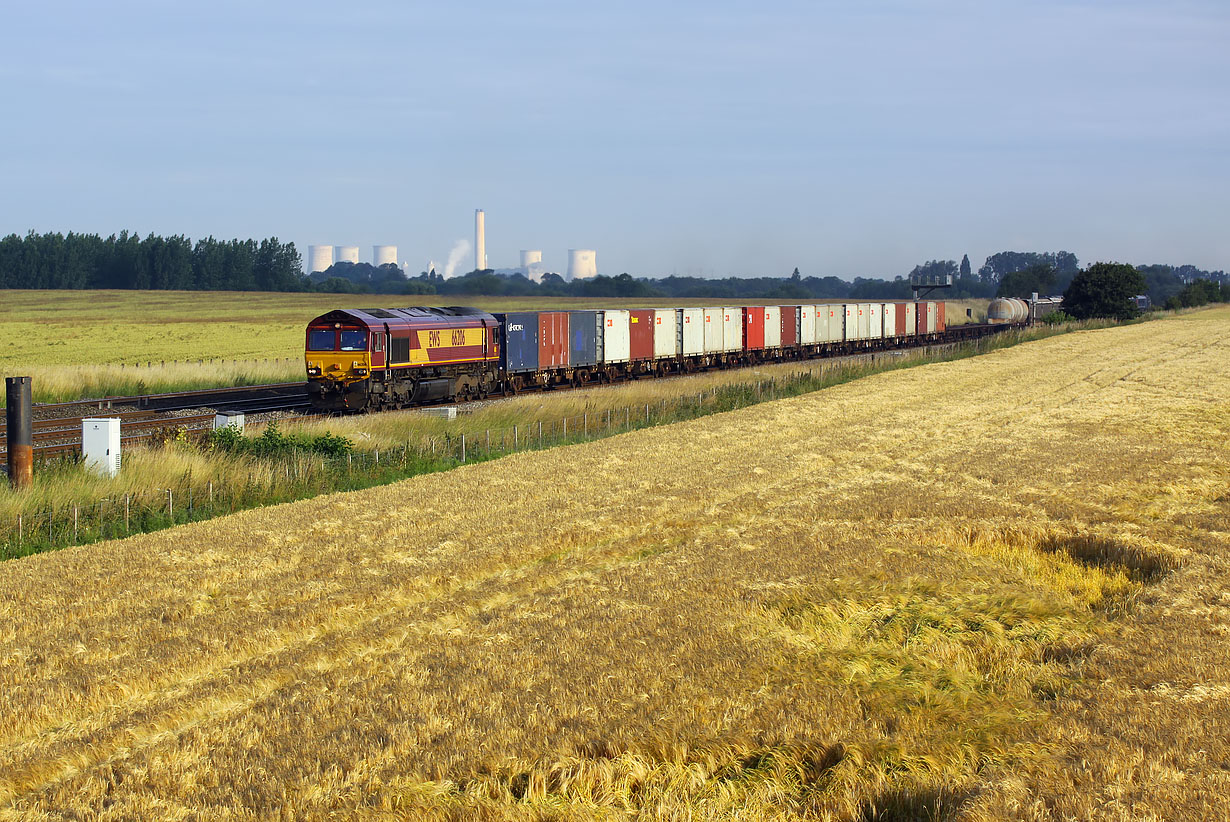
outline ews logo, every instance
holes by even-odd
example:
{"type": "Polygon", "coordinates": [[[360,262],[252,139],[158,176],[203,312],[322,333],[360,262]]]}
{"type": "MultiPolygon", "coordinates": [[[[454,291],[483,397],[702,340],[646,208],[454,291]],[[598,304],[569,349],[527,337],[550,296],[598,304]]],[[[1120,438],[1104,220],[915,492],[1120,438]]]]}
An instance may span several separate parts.
{"type": "Polygon", "coordinates": [[[448,332],[446,337],[445,332],[440,330],[433,330],[428,332],[428,347],[434,348],[446,346],[464,346],[466,343],[464,329],[455,329],[448,332]],[[446,338],[449,342],[443,342],[446,338]]]}

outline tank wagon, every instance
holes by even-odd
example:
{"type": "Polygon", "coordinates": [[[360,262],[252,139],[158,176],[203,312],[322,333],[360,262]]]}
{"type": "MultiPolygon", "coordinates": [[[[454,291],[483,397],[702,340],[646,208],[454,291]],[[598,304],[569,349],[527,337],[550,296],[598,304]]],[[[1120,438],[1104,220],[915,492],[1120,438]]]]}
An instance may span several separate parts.
{"type": "Polygon", "coordinates": [[[515,312],[491,314],[466,307],[338,310],[319,316],[308,323],[305,354],[309,397],[316,408],[333,411],[372,410],[522,391],[693,372],[706,369],[872,351],[972,338],[993,331],[988,325],[967,325],[948,330],[943,301],[816,304],[515,312]]]}
{"type": "Polygon", "coordinates": [[[1028,300],[1017,298],[996,298],[988,305],[988,323],[993,325],[1032,324],[1049,314],[1062,308],[1062,297],[1036,297],[1028,300]]]}

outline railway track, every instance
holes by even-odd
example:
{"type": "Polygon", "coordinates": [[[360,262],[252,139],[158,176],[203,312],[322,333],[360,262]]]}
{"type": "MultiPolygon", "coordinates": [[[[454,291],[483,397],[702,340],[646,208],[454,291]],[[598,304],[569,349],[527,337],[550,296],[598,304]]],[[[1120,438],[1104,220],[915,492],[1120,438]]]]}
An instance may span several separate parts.
{"type": "MultiPolygon", "coordinates": [[[[116,397],[61,403],[35,404],[32,409],[34,455],[41,458],[80,453],[82,420],[97,416],[121,419],[121,443],[125,446],[152,441],[172,430],[202,431],[211,428],[217,411],[239,411],[250,414],[278,411],[306,411],[310,408],[303,382],[297,382],[167,393],[129,397],[116,397]],[[184,414],[179,412],[203,408],[212,409],[198,414],[184,414]]],[[[7,427],[0,421],[0,455],[7,453],[7,427]]]]}

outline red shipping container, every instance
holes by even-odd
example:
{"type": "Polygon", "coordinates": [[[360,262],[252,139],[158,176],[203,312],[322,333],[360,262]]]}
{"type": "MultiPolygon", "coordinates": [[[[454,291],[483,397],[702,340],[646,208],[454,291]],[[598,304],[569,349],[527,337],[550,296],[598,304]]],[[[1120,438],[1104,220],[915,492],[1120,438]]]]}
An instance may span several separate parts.
{"type": "Polygon", "coordinates": [[[899,337],[913,335],[914,329],[907,328],[907,304],[903,302],[893,304],[893,309],[895,312],[895,334],[899,337]]]}
{"type": "Polygon", "coordinates": [[[654,310],[632,310],[630,314],[630,361],[654,359],[654,310]]]}
{"type": "Polygon", "coordinates": [[[781,331],[780,344],[782,348],[799,346],[798,327],[800,306],[780,306],[781,322],[781,331]]]}
{"type": "Polygon", "coordinates": [[[764,328],[766,312],[762,306],[743,308],[744,328],[744,350],[760,350],[764,348],[765,337],[764,328]]]}
{"type": "Polygon", "coordinates": [[[551,368],[566,367],[568,363],[568,352],[569,314],[565,312],[539,312],[539,370],[545,370],[551,368]]]}
{"type": "Polygon", "coordinates": [[[935,328],[936,332],[944,332],[946,329],[946,302],[942,301],[935,302],[936,310],[936,319],[935,328]]]}
{"type": "Polygon", "coordinates": [[[927,309],[928,303],[919,301],[921,302],[916,302],[916,333],[920,335],[925,335],[928,333],[927,326],[928,326],[927,317],[928,313],[927,309]]]}

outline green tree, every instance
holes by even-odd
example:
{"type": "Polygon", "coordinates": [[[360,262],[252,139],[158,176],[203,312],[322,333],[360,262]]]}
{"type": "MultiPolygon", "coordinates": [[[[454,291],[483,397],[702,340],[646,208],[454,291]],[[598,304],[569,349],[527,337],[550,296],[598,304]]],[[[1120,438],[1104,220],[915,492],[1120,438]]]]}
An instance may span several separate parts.
{"type": "Polygon", "coordinates": [[[1080,320],[1097,317],[1120,319],[1129,319],[1139,314],[1134,298],[1145,291],[1145,279],[1138,270],[1129,264],[1099,262],[1076,274],[1064,295],[1063,310],[1080,320]]]}
{"type": "Polygon", "coordinates": [[[971,265],[967,254],[964,254],[959,269],[959,276],[963,279],[971,276],[971,265]]]}
{"type": "Polygon", "coordinates": [[[1005,297],[1029,298],[1033,293],[1048,294],[1055,284],[1057,277],[1055,268],[1048,263],[1036,263],[1023,270],[1008,273],[1000,281],[997,291],[996,296],[1005,297]]]}

